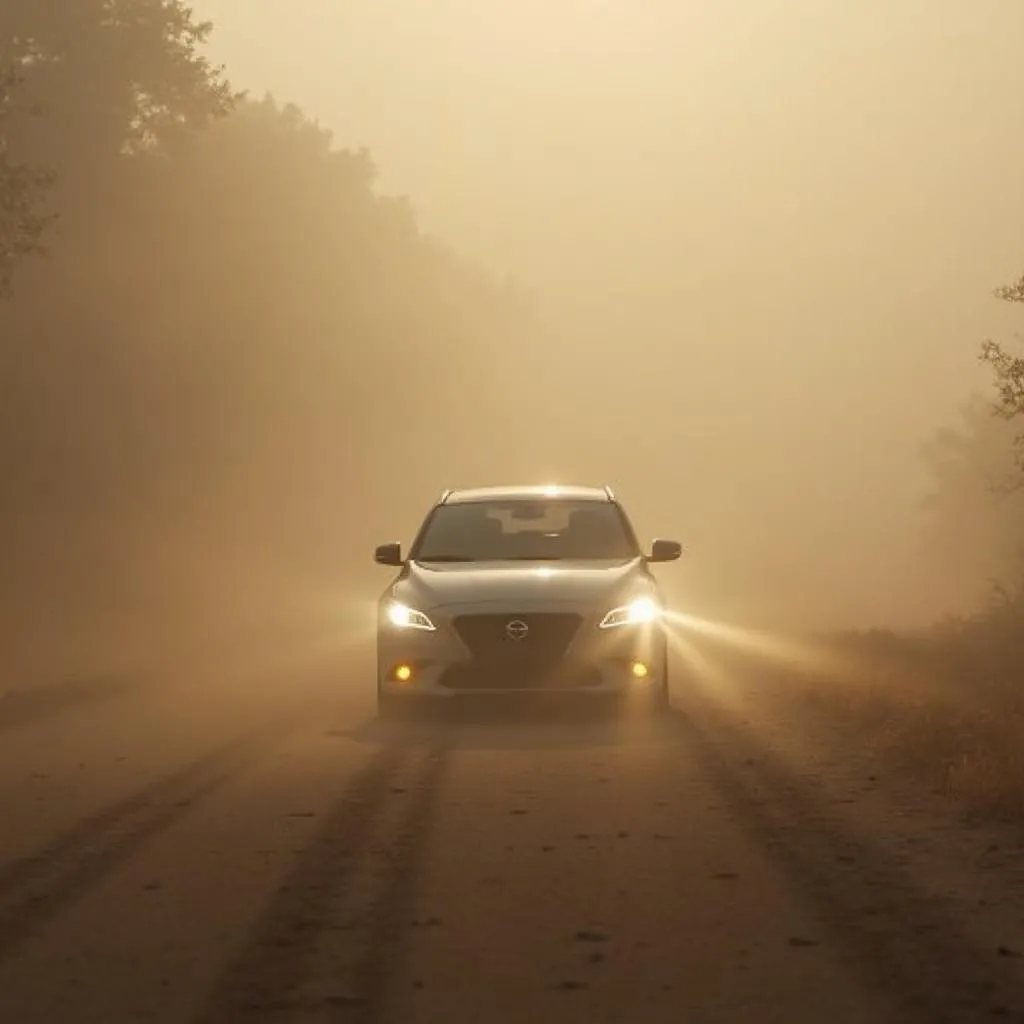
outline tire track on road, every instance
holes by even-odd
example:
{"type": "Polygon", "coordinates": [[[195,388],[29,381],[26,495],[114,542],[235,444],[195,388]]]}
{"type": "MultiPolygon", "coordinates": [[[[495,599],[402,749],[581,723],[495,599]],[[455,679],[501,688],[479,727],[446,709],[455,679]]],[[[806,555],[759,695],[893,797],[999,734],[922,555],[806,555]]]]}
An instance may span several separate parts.
{"type": "Polygon", "coordinates": [[[172,774],[162,778],[86,818],[44,847],[0,869],[0,965],[15,955],[30,938],[122,864],[134,857],[147,843],[171,827],[189,811],[251,765],[253,761],[308,719],[308,712],[281,717],[254,730],[247,731],[172,774]]]}
{"type": "MultiPolygon", "coordinates": [[[[403,936],[413,924],[410,917],[420,886],[439,802],[451,763],[451,748],[436,748],[428,758],[428,764],[417,779],[413,793],[395,831],[394,854],[390,863],[386,885],[374,910],[373,923],[366,938],[362,956],[353,971],[353,984],[358,1002],[345,1013],[336,1013],[333,1020],[366,1024],[375,1024],[384,1018],[387,998],[393,982],[404,965],[404,954],[408,948],[403,936]]],[[[440,924],[435,918],[420,924],[440,924]]]]}
{"type": "Polygon", "coordinates": [[[389,747],[375,757],[344,791],[263,912],[234,961],[223,974],[197,1020],[203,1024],[220,1024],[271,1015],[311,1014],[328,1021],[375,1022],[391,979],[400,962],[397,952],[415,894],[436,803],[451,756],[447,746],[427,748],[414,757],[411,747],[389,747]]]}
{"type": "MultiPolygon", "coordinates": [[[[985,952],[964,935],[959,923],[971,911],[919,886],[905,867],[888,861],[881,845],[852,835],[834,810],[807,788],[772,750],[741,727],[716,725],[717,738],[690,718],[680,716],[677,725],[688,747],[759,847],[781,868],[827,930],[822,943],[833,942],[846,953],[867,984],[886,994],[896,1014],[891,1020],[932,1024],[993,1019],[1024,1021],[1020,1005],[1021,977],[1013,977],[1013,965],[999,957],[997,949],[985,952]]],[[[805,945],[805,937],[791,937],[791,945],[805,945]]]]}

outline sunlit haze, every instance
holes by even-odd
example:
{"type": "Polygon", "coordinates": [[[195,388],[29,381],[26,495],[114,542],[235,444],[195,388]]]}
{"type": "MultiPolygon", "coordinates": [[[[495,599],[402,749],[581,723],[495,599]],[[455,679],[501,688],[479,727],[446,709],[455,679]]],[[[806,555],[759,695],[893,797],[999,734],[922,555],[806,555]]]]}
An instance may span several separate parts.
{"type": "Polygon", "coordinates": [[[1024,0],[0,0],[0,998],[0,1024],[293,1021],[656,1024],[666,1021],[1024,1021],[1024,130],[1024,0]]]}
{"type": "MultiPolygon", "coordinates": [[[[990,294],[1019,268],[1024,144],[1019,128],[1024,8],[1003,2],[850,4],[817,0],[697,2],[430,0],[200,1],[196,10],[218,25],[211,49],[238,86],[294,102],[334,131],[340,146],[370,148],[383,190],[409,195],[424,226],[497,275],[510,275],[530,290],[547,318],[547,370],[560,395],[557,414],[477,419],[459,453],[436,453],[401,468],[413,506],[381,514],[380,529],[407,534],[435,486],[551,477],[615,484],[644,527],[685,541],[689,593],[723,612],[811,624],[901,624],[930,618],[964,597],[932,578],[916,545],[923,480],[920,446],[984,382],[976,362],[976,342],[1012,323],[990,294]],[[511,466],[504,456],[512,435],[523,453],[511,466]]],[[[494,365],[516,363],[516,349],[495,343],[494,365]]]]}
{"type": "Polygon", "coordinates": [[[2,631],[11,663],[52,675],[51,655],[76,673],[85,662],[172,663],[188,648],[203,662],[213,647],[263,660],[288,645],[335,647],[372,632],[374,600],[387,582],[370,556],[376,543],[408,542],[442,489],[500,484],[611,485],[647,544],[656,536],[682,543],[683,560],[657,570],[679,615],[745,631],[917,626],[978,608],[1014,556],[1020,505],[991,503],[986,477],[1006,470],[1008,424],[975,410],[971,445],[932,445],[940,429],[963,427],[967,403],[994,399],[990,370],[977,360],[983,338],[1014,339],[1019,311],[992,294],[1020,276],[1024,162],[1018,100],[1024,92],[1024,6],[999,0],[920,2],[528,0],[196,0],[195,16],[214,23],[202,51],[249,100],[223,118],[218,83],[163,67],[157,36],[134,35],[118,64],[100,36],[68,36],[60,19],[30,5],[36,32],[78,55],[34,70],[5,123],[17,159],[57,168],[47,258],[18,260],[16,288],[0,306],[0,363],[0,461],[4,465],[2,631]],[[144,77],[194,129],[177,142],[164,123],[171,165],[124,155],[124,81],[144,77]],[[937,487],[940,516],[923,507],[937,487]]]}

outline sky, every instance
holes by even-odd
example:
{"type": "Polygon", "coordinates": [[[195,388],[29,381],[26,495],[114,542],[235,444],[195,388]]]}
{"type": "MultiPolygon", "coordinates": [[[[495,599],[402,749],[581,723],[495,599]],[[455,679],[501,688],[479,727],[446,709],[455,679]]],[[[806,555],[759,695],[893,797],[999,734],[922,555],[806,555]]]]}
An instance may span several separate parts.
{"type": "Polygon", "coordinates": [[[1024,86],[1024,5],[1015,0],[411,0],[195,0],[196,14],[216,22],[210,56],[225,63],[235,86],[296,103],[335,133],[340,147],[368,147],[379,166],[381,189],[410,196],[426,228],[492,271],[528,286],[548,319],[554,366],[579,368],[579,389],[566,394],[567,433],[550,466],[616,486],[647,528],[693,547],[697,577],[703,553],[730,570],[706,575],[742,587],[762,609],[784,577],[789,608],[798,619],[870,624],[924,621],[963,597],[953,581],[932,580],[916,542],[925,477],[919,448],[988,379],[976,358],[983,337],[1009,338],[1020,328],[1017,311],[992,299],[992,289],[1024,274],[1024,143],[1019,116],[1024,86]]]}

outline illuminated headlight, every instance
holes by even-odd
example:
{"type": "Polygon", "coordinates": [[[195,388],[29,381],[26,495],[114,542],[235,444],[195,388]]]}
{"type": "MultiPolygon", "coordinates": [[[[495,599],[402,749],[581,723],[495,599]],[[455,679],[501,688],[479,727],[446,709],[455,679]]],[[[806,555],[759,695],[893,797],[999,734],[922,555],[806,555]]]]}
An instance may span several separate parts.
{"type": "Polygon", "coordinates": [[[399,628],[418,629],[428,631],[434,631],[436,627],[426,614],[397,602],[392,602],[387,609],[387,618],[390,623],[399,628]]]}
{"type": "Polygon", "coordinates": [[[649,598],[640,598],[625,605],[615,608],[607,613],[599,625],[603,629],[627,625],[634,625],[650,623],[656,620],[660,615],[661,611],[657,603],[649,598]]]}

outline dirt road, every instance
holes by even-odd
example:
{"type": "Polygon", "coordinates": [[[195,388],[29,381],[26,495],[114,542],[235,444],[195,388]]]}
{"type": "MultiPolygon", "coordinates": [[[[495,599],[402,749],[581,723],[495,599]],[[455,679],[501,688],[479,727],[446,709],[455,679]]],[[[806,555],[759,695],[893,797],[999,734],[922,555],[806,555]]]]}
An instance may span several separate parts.
{"type": "Polygon", "coordinates": [[[183,683],[0,728],[0,1021],[22,1024],[273,1021],[324,1022],[540,1022],[914,1022],[1024,1020],[1024,867],[1019,836],[965,823],[944,799],[889,777],[862,751],[792,713],[757,680],[723,672],[677,687],[674,714],[658,726],[593,720],[488,720],[384,729],[373,718],[368,662],[333,673],[296,673],[229,684],[183,683]]]}

